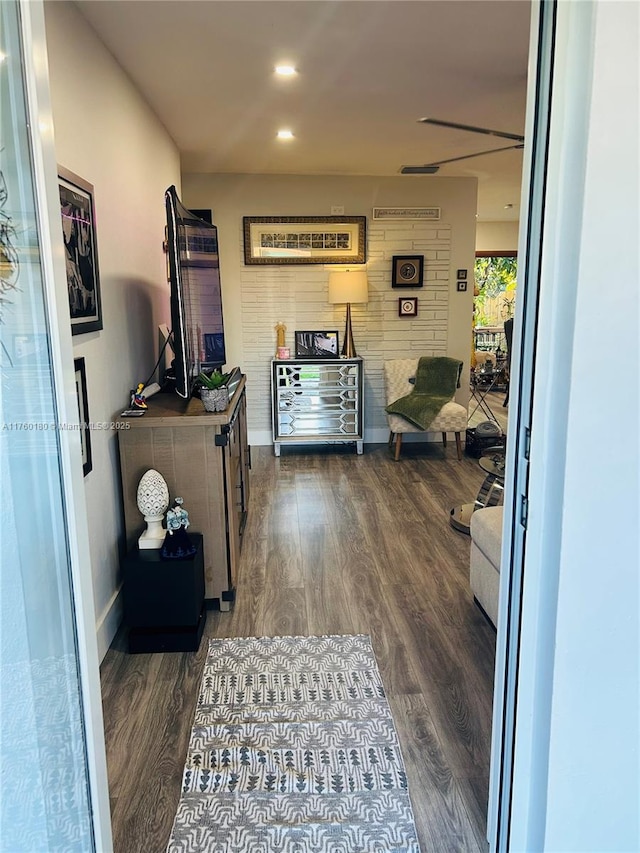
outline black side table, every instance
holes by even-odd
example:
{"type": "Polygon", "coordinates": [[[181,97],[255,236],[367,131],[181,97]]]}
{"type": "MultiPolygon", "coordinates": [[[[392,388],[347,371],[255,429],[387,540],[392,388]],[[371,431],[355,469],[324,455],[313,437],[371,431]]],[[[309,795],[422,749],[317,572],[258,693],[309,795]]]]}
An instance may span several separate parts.
{"type": "Polygon", "coordinates": [[[129,629],[129,652],[134,653],[177,651],[194,651],[198,649],[206,621],[203,546],[202,534],[188,533],[197,550],[193,558],[164,560],[160,558],[160,549],[140,550],[136,548],[127,554],[123,562],[123,586],[125,623],[129,629]]]}

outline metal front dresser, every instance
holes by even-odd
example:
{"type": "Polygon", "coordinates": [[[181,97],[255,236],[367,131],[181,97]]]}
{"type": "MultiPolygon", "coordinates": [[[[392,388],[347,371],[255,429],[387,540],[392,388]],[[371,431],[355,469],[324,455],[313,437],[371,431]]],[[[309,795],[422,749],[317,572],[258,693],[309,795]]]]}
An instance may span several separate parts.
{"type": "Polygon", "coordinates": [[[297,359],[273,360],[271,377],[272,393],[272,427],[275,456],[280,456],[280,444],[305,443],[336,443],[355,442],[357,454],[363,453],[363,363],[361,358],[357,358],[297,359]]]}

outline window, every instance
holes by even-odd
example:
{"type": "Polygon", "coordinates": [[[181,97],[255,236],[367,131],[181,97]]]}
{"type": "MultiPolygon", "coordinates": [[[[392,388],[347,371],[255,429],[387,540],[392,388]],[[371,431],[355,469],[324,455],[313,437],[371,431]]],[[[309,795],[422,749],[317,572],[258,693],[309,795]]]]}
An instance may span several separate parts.
{"type": "Polygon", "coordinates": [[[504,330],[504,322],[513,316],[515,308],[517,264],[516,253],[477,253],[474,270],[474,307],[473,318],[475,350],[492,351],[505,349],[504,330]]]}

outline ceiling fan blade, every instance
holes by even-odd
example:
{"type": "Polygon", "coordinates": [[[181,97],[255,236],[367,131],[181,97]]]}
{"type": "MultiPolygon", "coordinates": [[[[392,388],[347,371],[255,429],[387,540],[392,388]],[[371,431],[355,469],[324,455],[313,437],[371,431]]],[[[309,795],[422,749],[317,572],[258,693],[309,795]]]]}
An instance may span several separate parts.
{"type": "Polygon", "coordinates": [[[434,165],[430,166],[426,165],[407,165],[400,168],[400,173],[403,174],[415,174],[413,175],[436,174],[439,170],[439,166],[434,165]]]}
{"type": "Polygon", "coordinates": [[[524,142],[524,136],[480,127],[467,125],[448,121],[425,117],[418,120],[420,123],[424,123],[476,133],[508,139],[514,140],[520,142],[524,142]]]}
{"type": "Polygon", "coordinates": [[[426,167],[439,167],[451,163],[465,160],[490,154],[495,153],[524,148],[524,143],[520,143],[518,144],[474,153],[431,163],[426,165],[426,167]]]}
{"type": "Polygon", "coordinates": [[[494,153],[504,152],[509,150],[524,149],[524,143],[517,144],[496,149],[491,149],[466,155],[435,162],[434,163],[419,165],[410,165],[402,166],[400,170],[400,174],[436,174],[441,166],[494,153]]]}

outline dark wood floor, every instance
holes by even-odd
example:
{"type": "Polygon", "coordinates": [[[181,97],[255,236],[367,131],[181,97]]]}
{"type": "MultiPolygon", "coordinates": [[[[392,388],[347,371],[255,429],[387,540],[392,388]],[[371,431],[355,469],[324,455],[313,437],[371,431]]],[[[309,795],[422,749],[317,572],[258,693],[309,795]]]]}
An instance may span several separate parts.
{"type": "MultiPolygon", "coordinates": [[[[251,504],[243,549],[235,608],[229,613],[209,612],[204,637],[370,633],[402,744],[422,853],[488,850],[485,839],[495,634],[473,602],[468,586],[469,538],[449,528],[449,508],[473,498],[484,476],[474,459],[457,460],[454,443],[445,450],[439,445],[407,445],[399,462],[394,464],[385,445],[366,446],[362,457],[343,447],[285,449],[277,460],[269,448],[253,448],[251,504]]],[[[167,843],[179,797],[181,775],[205,655],[206,639],[196,654],[128,655],[123,631],[105,657],[101,670],[115,853],[161,853],[167,843]]]]}

